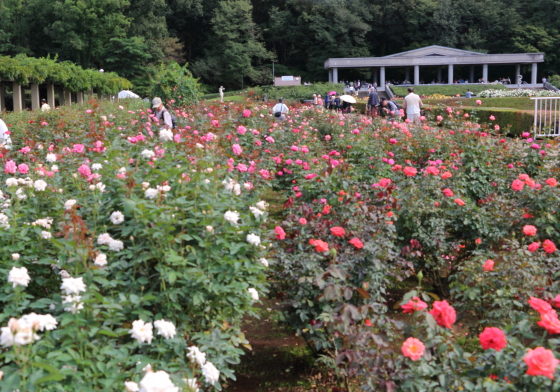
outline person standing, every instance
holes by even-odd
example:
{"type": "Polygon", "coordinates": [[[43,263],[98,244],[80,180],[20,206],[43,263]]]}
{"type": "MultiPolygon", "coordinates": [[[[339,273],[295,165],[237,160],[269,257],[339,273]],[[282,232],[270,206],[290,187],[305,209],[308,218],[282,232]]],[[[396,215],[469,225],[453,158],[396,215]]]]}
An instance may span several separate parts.
{"type": "Polygon", "coordinates": [[[323,100],[319,93],[317,96],[317,102],[316,107],[317,109],[321,109],[323,105],[323,100]]]}
{"type": "Polygon", "coordinates": [[[423,104],[420,97],[414,93],[414,88],[409,86],[408,91],[408,95],[404,99],[403,104],[403,108],[406,112],[407,117],[410,121],[414,123],[419,122],[421,110],[421,107],[423,104]]]}
{"type": "Polygon", "coordinates": [[[43,98],[41,101],[41,110],[42,112],[46,112],[50,111],[51,108],[50,107],[47,103],[46,99],[43,98]]]}
{"type": "Polygon", "coordinates": [[[4,146],[4,148],[9,149],[11,149],[12,143],[11,139],[9,135],[9,130],[5,123],[1,118],[0,120],[0,144],[4,146]]]}
{"type": "Polygon", "coordinates": [[[155,97],[152,102],[152,107],[155,111],[155,116],[152,121],[157,121],[162,124],[161,128],[169,129],[173,129],[173,122],[172,117],[168,110],[164,106],[160,97],[155,97]]]}
{"type": "Polygon", "coordinates": [[[327,93],[325,97],[324,103],[325,107],[326,110],[330,109],[331,102],[331,98],[330,94],[327,93]]]}
{"type": "Polygon", "coordinates": [[[289,109],[283,102],[283,98],[279,98],[277,104],[273,107],[272,111],[274,115],[278,120],[279,121],[285,121],[286,119],[286,115],[289,111],[289,109]]]}
{"type": "Polygon", "coordinates": [[[317,103],[317,94],[313,94],[313,103],[316,107],[317,103]]]}
{"type": "Polygon", "coordinates": [[[471,98],[473,94],[472,93],[470,90],[471,89],[468,89],[465,95],[466,98],[471,98]]]}
{"type": "Polygon", "coordinates": [[[370,88],[369,96],[367,104],[369,107],[370,114],[372,117],[376,117],[378,113],[379,97],[377,91],[376,91],[372,88],[371,90],[370,88]]]}
{"type": "Polygon", "coordinates": [[[224,94],[225,89],[224,88],[223,86],[220,86],[219,91],[220,98],[220,102],[223,102],[224,94]]]}

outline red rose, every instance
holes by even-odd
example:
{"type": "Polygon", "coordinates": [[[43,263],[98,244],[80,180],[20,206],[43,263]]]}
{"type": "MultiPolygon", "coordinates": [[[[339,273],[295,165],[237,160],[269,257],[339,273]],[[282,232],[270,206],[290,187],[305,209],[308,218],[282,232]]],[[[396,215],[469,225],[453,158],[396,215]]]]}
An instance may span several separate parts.
{"type": "Polygon", "coordinates": [[[364,245],[360,239],[356,237],[349,241],[349,243],[356,247],[358,249],[364,248],[363,247],[364,245]]]}
{"type": "Polygon", "coordinates": [[[307,224],[307,220],[304,218],[299,218],[299,222],[301,225],[305,225],[307,224]]]}
{"type": "Polygon", "coordinates": [[[557,295],[555,299],[553,300],[554,302],[554,306],[558,308],[560,308],[560,295],[557,295]]]}
{"type": "Polygon", "coordinates": [[[528,245],[528,249],[530,252],[534,252],[540,247],[540,243],[536,242],[535,242],[528,245]]]}
{"type": "Polygon", "coordinates": [[[554,253],[557,249],[554,243],[548,239],[543,242],[543,248],[545,251],[546,252],[550,254],[550,253],[554,253]]]}
{"type": "Polygon", "coordinates": [[[441,178],[444,179],[446,179],[452,177],[452,174],[449,172],[445,172],[441,174],[441,178]]]}
{"type": "Polygon", "coordinates": [[[512,182],[511,188],[516,191],[521,191],[524,187],[524,182],[517,179],[512,182]]]}
{"type": "Polygon", "coordinates": [[[554,178],[550,178],[545,181],[546,183],[547,184],[552,187],[556,187],[558,184],[557,180],[554,178]]]}
{"type": "Polygon", "coordinates": [[[278,226],[276,226],[274,230],[276,234],[276,238],[279,240],[284,240],[286,236],[286,234],[282,227],[278,226]]]}
{"type": "Polygon", "coordinates": [[[525,225],[522,230],[523,230],[523,233],[528,236],[532,236],[536,235],[537,231],[537,230],[534,226],[530,225],[525,225]]]}
{"type": "Polygon", "coordinates": [[[325,242],[321,240],[318,240],[310,239],[309,242],[312,246],[314,246],[316,251],[321,252],[325,252],[329,250],[328,243],[325,242]]]}
{"type": "Polygon", "coordinates": [[[429,313],[433,316],[436,321],[438,325],[448,328],[451,328],[452,324],[456,322],[456,313],[453,307],[452,307],[445,301],[435,301],[433,305],[433,309],[429,313]]]}
{"type": "Polygon", "coordinates": [[[462,200],[463,199],[457,198],[453,201],[460,206],[464,206],[465,204],[466,203],[462,200]]]}
{"type": "Polygon", "coordinates": [[[322,213],[326,215],[330,213],[332,208],[330,205],[325,205],[323,209],[322,213]]]}
{"type": "Polygon", "coordinates": [[[382,187],[388,187],[390,183],[391,185],[391,180],[386,178],[382,178],[384,179],[379,180],[378,184],[382,187]]]}
{"type": "Polygon", "coordinates": [[[427,308],[428,305],[417,297],[413,297],[407,304],[401,305],[402,310],[403,308],[403,313],[408,313],[412,314],[416,311],[420,311],[427,308]]]}
{"type": "Polygon", "coordinates": [[[406,167],[403,169],[403,173],[407,176],[409,176],[411,177],[416,175],[418,170],[412,167],[406,167]]]}
{"type": "Polygon", "coordinates": [[[332,227],[330,230],[333,235],[339,237],[343,237],[345,234],[345,230],[341,227],[332,227]]]}
{"type": "Polygon", "coordinates": [[[528,304],[535,310],[541,314],[545,314],[553,310],[551,305],[547,302],[543,300],[534,297],[530,297],[529,301],[528,299],[528,304]]]}
{"type": "Polygon", "coordinates": [[[528,367],[526,374],[534,376],[542,375],[551,379],[553,379],[555,370],[558,365],[560,361],[555,358],[553,352],[542,347],[538,347],[533,350],[530,349],[524,357],[523,360],[527,365],[528,367]]]}
{"type": "Polygon", "coordinates": [[[479,336],[479,341],[481,345],[484,350],[493,349],[500,351],[506,346],[507,342],[506,337],[503,331],[498,328],[492,327],[486,327],[483,332],[479,336]]]}
{"type": "Polygon", "coordinates": [[[541,313],[541,320],[537,324],[547,330],[549,334],[560,334],[560,321],[558,318],[558,314],[553,309],[547,313],[541,313]]]}
{"type": "Polygon", "coordinates": [[[487,272],[493,271],[494,261],[490,259],[488,259],[483,266],[483,270],[487,272]]]}
{"type": "Polygon", "coordinates": [[[454,196],[454,194],[451,189],[447,188],[442,191],[445,196],[450,197],[454,196]]]}

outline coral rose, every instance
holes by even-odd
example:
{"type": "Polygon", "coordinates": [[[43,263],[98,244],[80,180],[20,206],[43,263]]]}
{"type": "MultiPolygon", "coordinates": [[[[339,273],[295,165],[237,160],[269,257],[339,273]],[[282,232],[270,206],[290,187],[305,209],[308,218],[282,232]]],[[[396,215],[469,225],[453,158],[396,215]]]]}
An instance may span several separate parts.
{"type": "Polygon", "coordinates": [[[523,230],[523,233],[528,236],[532,236],[536,235],[537,231],[536,227],[535,227],[531,225],[525,225],[522,230],[523,230]]]}
{"type": "Polygon", "coordinates": [[[525,183],[522,181],[517,179],[512,182],[511,188],[516,191],[521,191],[524,187],[525,183]]]}
{"type": "Polygon", "coordinates": [[[557,180],[554,178],[550,178],[545,181],[547,185],[551,186],[552,187],[556,187],[558,184],[557,180]]]}
{"type": "Polygon", "coordinates": [[[404,356],[409,358],[414,361],[418,360],[420,358],[424,355],[425,346],[420,340],[415,338],[409,337],[403,344],[401,349],[404,356]]]}
{"type": "Polygon", "coordinates": [[[349,243],[356,247],[358,249],[364,248],[363,247],[364,245],[360,239],[356,237],[349,241],[349,243]]]}
{"type": "Polygon", "coordinates": [[[403,169],[403,173],[407,176],[409,176],[411,177],[416,175],[418,170],[412,167],[406,167],[403,169]]]}
{"type": "Polygon", "coordinates": [[[451,173],[447,171],[447,172],[442,173],[441,176],[442,179],[446,179],[452,177],[452,174],[451,173]]]}
{"type": "Polygon", "coordinates": [[[506,337],[503,331],[498,328],[492,327],[486,327],[483,332],[479,336],[479,341],[481,345],[484,350],[493,349],[500,351],[507,346],[507,342],[506,337]]]}
{"type": "Polygon", "coordinates": [[[483,266],[483,270],[487,272],[493,271],[494,261],[490,259],[488,259],[483,266]]]}
{"type": "Polygon", "coordinates": [[[528,249],[530,252],[534,252],[540,247],[540,243],[536,242],[535,242],[528,245],[528,249]]]}
{"type": "Polygon", "coordinates": [[[528,301],[528,303],[531,307],[542,315],[548,313],[553,310],[551,305],[547,302],[543,300],[534,297],[530,297],[528,301]]]}
{"type": "Polygon", "coordinates": [[[528,375],[536,376],[541,375],[553,379],[555,370],[558,365],[560,361],[555,358],[553,352],[542,347],[538,347],[533,350],[530,349],[524,357],[523,360],[527,365],[528,369],[526,373],[528,375]]]}
{"type": "Polygon", "coordinates": [[[457,198],[453,201],[460,206],[464,206],[465,204],[466,203],[462,200],[463,199],[457,198]]]}
{"type": "Polygon", "coordinates": [[[382,187],[387,187],[391,182],[391,180],[386,178],[382,178],[384,179],[379,180],[378,184],[382,187]]]}
{"type": "Polygon", "coordinates": [[[454,196],[454,194],[451,189],[447,188],[442,191],[445,196],[450,197],[454,196]]]}
{"type": "Polygon", "coordinates": [[[286,236],[286,234],[282,227],[278,226],[276,226],[274,230],[276,234],[276,238],[279,240],[284,240],[286,236]]]}
{"type": "Polygon", "coordinates": [[[543,242],[543,248],[545,251],[545,252],[550,254],[555,252],[557,249],[555,245],[552,241],[548,239],[543,242]]]}
{"type": "Polygon", "coordinates": [[[560,321],[558,318],[558,314],[553,309],[547,313],[541,313],[541,320],[537,324],[547,330],[549,334],[560,334],[560,321]]]}
{"type": "Polygon", "coordinates": [[[452,307],[445,301],[435,301],[433,305],[433,309],[429,313],[433,316],[437,323],[439,325],[447,328],[451,328],[452,324],[456,322],[456,313],[454,308],[452,307]]]}
{"type": "Polygon", "coordinates": [[[310,239],[309,242],[312,246],[314,246],[316,251],[321,252],[325,252],[329,250],[328,243],[325,242],[321,240],[318,240],[310,239]]]}
{"type": "Polygon", "coordinates": [[[305,225],[307,224],[307,220],[304,218],[299,218],[299,220],[298,220],[301,225],[305,225]]]}
{"type": "Polygon", "coordinates": [[[413,297],[409,302],[403,305],[401,305],[402,310],[403,308],[403,313],[408,313],[412,314],[416,311],[420,311],[427,308],[428,305],[424,302],[419,299],[419,297],[413,297]]]}
{"type": "Polygon", "coordinates": [[[339,237],[343,237],[345,234],[345,230],[341,227],[332,227],[330,230],[333,235],[339,237]]]}

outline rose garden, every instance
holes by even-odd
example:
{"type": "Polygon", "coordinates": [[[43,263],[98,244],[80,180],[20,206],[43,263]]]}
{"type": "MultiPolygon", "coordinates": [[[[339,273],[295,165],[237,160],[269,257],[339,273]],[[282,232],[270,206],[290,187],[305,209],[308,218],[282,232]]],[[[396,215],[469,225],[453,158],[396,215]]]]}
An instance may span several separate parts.
{"type": "Polygon", "coordinates": [[[423,118],[421,124],[320,111],[306,105],[293,105],[286,122],[277,123],[269,105],[249,100],[224,104],[209,102],[188,106],[169,105],[177,118],[177,130],[162,131],[148,120],[153,113],[139,102],[110,103],[91,100],[83,107],[67,107],[47,112],[18,113],[6,118],[13,143],[1,149],[0,224],[2,293],[0,391],[227,391],[251,347],[241,325],[258,314],[261,301],[273,300],[281,327],[303,338],[310,351],[334,377],[333,391],[559,391],[560,277],[559,145],[553,140],[534,140],[529,132],[510,138],[490,117],[449,107],[423,118]]]}

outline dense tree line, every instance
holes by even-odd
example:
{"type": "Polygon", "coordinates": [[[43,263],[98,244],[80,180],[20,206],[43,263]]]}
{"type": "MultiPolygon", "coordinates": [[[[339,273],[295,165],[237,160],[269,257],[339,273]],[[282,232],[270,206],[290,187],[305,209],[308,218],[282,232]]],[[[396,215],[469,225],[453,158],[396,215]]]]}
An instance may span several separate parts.
{"type": "MultiPolygon", "coordinates": [[[[114,71],[132,80],[138,90],[146,88],[158,62],[169,60],[189,64],[189,68],[208,85],[235,88],[244,84],[270,84],[272,77],[272,62],[276,63],[276,73],[300,75],[308,81],[326,80],[327,74],[323,67],[324,60],[331,57],[381,56],[434,44],[491,53],[543,51],[547,62],[540,68],[545,76],[560,72],[560,0],[393,0],[389,1],[367,0],[0,0],[0,54],[9,55],[24,53],[33,56],[57,56],[61,60],[69,60],[83,66],[114,71]]],[[[367,70],[357,70],[346,77],[367,78],[371,76],[367,70]]]]}

